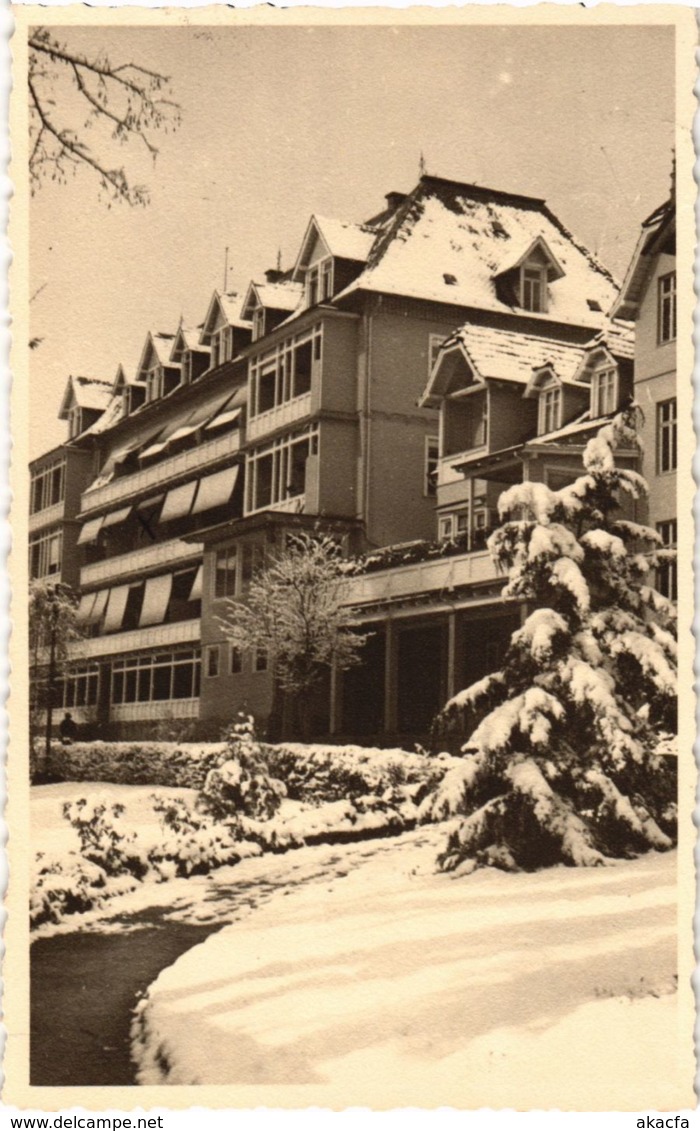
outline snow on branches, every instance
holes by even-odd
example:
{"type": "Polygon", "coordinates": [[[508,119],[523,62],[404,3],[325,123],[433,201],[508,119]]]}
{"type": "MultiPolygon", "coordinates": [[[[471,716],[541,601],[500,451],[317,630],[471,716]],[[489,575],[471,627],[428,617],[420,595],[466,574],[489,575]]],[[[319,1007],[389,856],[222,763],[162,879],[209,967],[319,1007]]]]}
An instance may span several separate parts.
{"type": "Polygon", "coordinates": [[[441,866],[469,870],[480,864],[532,868],[558,862],[590,865],[673,844],[675,780],[673,759],[656,751],[658,732],[675,730],[676,678],[675,609],[648,584],[650,572],[662,559],[656,532],[619,514],[624,496],[637,500],[647,487],[638,472],[616,465],[615,449],[634,447],[633,412],[628,411],[602,427],[583,451],[584,475],[560,491],[534,481],[512,486],[498,500],[502,524],[488,540],[493,557],[509,574],[503,596],[520,599],[527,616],[512,637],[502,670],[457,694],[446,706],[436,722],[435,735],[440,744],[459,741],[466,762],[463,776],[454,770],[440,797],[425,800],[425,810],[463,814],[464,819],[451,836],[441,866]]]}

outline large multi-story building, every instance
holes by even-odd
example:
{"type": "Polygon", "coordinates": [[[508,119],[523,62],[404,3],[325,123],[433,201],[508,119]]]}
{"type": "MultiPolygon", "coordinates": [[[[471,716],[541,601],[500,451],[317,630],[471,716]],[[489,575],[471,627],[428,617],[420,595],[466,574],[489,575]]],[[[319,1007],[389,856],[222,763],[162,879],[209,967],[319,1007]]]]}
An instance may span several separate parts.
{"type": "Polygon", "coordinates": [[[265,655],[240,656],[220,626],[227,596],[244,597],[251,575],[291,531],[311,527],[331,530],[349,555],[365,554],[366,570],[348,583],[348,617],[368,636],[360,666],[346,673],[333,672],[314,709],[315,732],[384,741],[421,738],[447,694],[492,667],[520,612],[500,599],[502,583],[484,546],[501,488],[523,476],[558,484],[578,474],[583,441],[633,391],[632,328],[607,316],[618,294],[613,278],[567,231],[540,200],[425,176],[410,194],[389,193],[384,210],[361,225],[311,217],[292,268],[268,272],[242,296],[214,293],[201,327],[147,336],[138,370],[130,381],[120,367],[101,414],[79,422],[66,448],[86,471],[77,517],[81,533],[64,551],[66,580],[77,576],[81,618],[89,635],[79,646],[81,661],[96,673],[82,704],[68,679],[64,699],[107,733],[162,719],[196,719],[214,731],[243,706],[264,720],[272,706],[272,680],[265,655]]]}
{"type": "MultiPolygon", "coordinates": [[[[631,320],[635,325],[635,395],[642,412],[641,435],[643,447],[641,469],[650,486],[646,519],[658,532],[666,545],[675,547],[677,539],[677,412],[676,389],[676,227],[675,204],[672,197],[644,221],[633,257],[613,312],[616,317],[631,320]]],[[[657,583],[663,593],[675,600],[677,593],[677,575],[675,563],[669,562],[660,572],[657,583]]]]}

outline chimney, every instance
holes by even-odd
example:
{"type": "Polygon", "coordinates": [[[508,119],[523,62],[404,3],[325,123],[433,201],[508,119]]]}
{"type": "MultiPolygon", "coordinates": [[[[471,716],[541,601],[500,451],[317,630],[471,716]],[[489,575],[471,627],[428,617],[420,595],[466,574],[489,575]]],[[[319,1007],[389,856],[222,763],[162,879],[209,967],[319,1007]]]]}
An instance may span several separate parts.
{"type": "Polygon", "coordinates": [[[387,210],[394,213],[406,199],[407,195],[408,194],[394,191],[385,194],[385,198],[387,206],[387,210]]]}
{"type": "Polygon", "coordinates": [[[285,273],[281,270],[277,268],[270,268],[265,271],[265,276],[267,283],[272,284],[279,282],[283,277],[285,273]]]}

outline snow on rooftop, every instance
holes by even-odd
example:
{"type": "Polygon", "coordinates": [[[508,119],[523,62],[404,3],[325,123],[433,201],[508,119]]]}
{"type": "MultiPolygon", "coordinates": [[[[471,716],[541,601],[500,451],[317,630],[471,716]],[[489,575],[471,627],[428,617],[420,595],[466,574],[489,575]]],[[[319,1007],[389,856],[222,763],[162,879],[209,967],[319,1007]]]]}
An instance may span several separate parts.
{"type": "Polygon", "coordinates": [[[113,382],[78,376],[71,378],[71,387],[75,403],[82,408],[97,410],[102,410],[107,406],[112,392],[113,382]]]}
{"type": "Polygon", "coordinates": [[[564,272],[563,277],[550,284],[547,314],[530,314],[533,318],[576,323],[583,326],[601,327],[618,291],[611,276],[552,216],[541,201],[425,178],[397,215],[397,223],[377,239],[366,269],[343,293],[363,289],[503,312],[516,309],[499,299],[495,282],[505,263],[541,237],[564,272]],[[590,302],[598,305],[601,311],[591,310],[590,302]]]}
{"type": "Polygon", "coordinates": [[[250,323],[241,317],[242,296],[237,292],[217,293],[218,302],[225,317],[230,325],[246,327],[250,327],[250,323]]]}
{"type": "Polygon", "coordinates": [[[376,239],[376,232],[358,224],[315,215],[314,218],[331,255],[335,257],[365,262],[376,239]]]}
{"type": "Polygon", "coordinates": [[[159,363],[166,366],[170,364],[170,356],[173,342],[176,334],[159,332],[152,332],[150,336],[154,351],[159,363]]]}
{"type": "Polygon", "coordinates": [[[86,430],[86,434],[101,434],[118,423],[123,418],[123,400],[120,393],[112,397],[104,411],[97,421],[86,430]]]}
{"type": "Polygon", "coordinates": [[[255,291],[263,307],[290,312],[296,309],[304,293],[303,284],[290,281],[270,283],[255,284],[255,291]]]}
{"type": "Polygon", "coordinates": [[[467,324],[454,335],[463,343],[472,361],[481,377],[502,379],[526,384],[532,379],[534,370],[550,364],[561,381],[572,381],[587,350],[580,345],[561,342],[538,336],[492,327],[467,324]]]}

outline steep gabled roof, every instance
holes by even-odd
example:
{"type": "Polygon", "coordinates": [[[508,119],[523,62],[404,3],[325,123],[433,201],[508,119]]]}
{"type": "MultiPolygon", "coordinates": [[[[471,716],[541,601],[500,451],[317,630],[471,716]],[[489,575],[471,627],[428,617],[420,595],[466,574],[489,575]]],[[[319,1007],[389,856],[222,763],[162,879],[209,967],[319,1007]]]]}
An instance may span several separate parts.
{"type": "Polygon", "coordinates": [[[336,298],[335,302],[355,291],[366,290],[501,312],[519,312],[499,296],[495,278],[541,240],[551,259],[563,273],[551,290],[547,313],[527,316],[595,328],[601,326],[616,294],[615,280],[590,252],[580,245],[540,199],[521,196],[424,175],[419,184],[396,211],[392,221],[376,236],[363,273],[336,298]]]}
{"type": "Polygon", "coordinates": [[[250,329],[250,322],[242,317],[241,308],[241,296],[237,291],[223,292],[215,290],[210,301],[206,316],[201,328],[199,340],[200,345],[209,347],[211,340],[211,336],[215,331],[217,324],[221,322],[227,325],[250,329]]]}
{"type": "Polygon", "coordinates": [[[170,359],[172,363],[177,364],[180,362],[182,352],[187,350],[195,352],[208,352],[206,347],[200,343],[200,337],[202,329],[201,325],[195,328],[187,328],[181,324],[174,338],[170,355],[170,359]]]}
{"type": "Polygon", "coordinates": [[[303,297],[304,291],[303,285],[289,279],[275,282],[257,283],[251,281],[242,308],[242,316],[250,320],[255,309],[260,307],[290,313],[296,310],[303,297]]]}
{"type": "Polygon", "coordinates": [[[606,347],[615,358],[629,358],[632,347],[630,340],[633,336],[629,327],[616,327],[614,332],[601,333],[586,344],[564,342],[515,330],[480,325],[466,324],[444,342],[420,403],[425,406],[437,406],[447,391],[447,383],[452,373],[448,357],[457,348],[477,380],[483,381],[491,379],[511,381],[529,387],[538,372],[548,368],[563,384],[579,384],[583,382],[582,371],[591,352],[606,347]]]}
{"type": "Polygon", "coordinates": [[[152,368],[154,359],[156,364],[166,367],[172,366],[170,356],[175,335],[170,333],[148,331],[144,346],[136,372],[136,383],[142,383],[142,374],[152,368]]]}
{"type": "Polygon", "coordinates": [[[310,218],[293,274],[293,278],[299,278],[306,266],[312,250],[318,239],[322,242],[329,256],[361,262],[366,262],[376,238],[376,230],[365,225],[314,215],[310,218]]]}
{"type": "Polygon", "coordinates": [[[637,317],[640,303],[643,297],[654,266],[654,260],[668,241],[675,241],[675,202],[671,199],[658,208],[643,222],[638,240],[620,292],[611,310],[611,317],[633,321],[637,317]]]}
{"type": "Polygon", "coordinates": [[[81,376],[69,376],[59,411],[59,419],[65,419],[68,412],[72,407],[77,406],[90,410],[104,411],[109,401],[112,393],[112,382],[81,376]]]}

